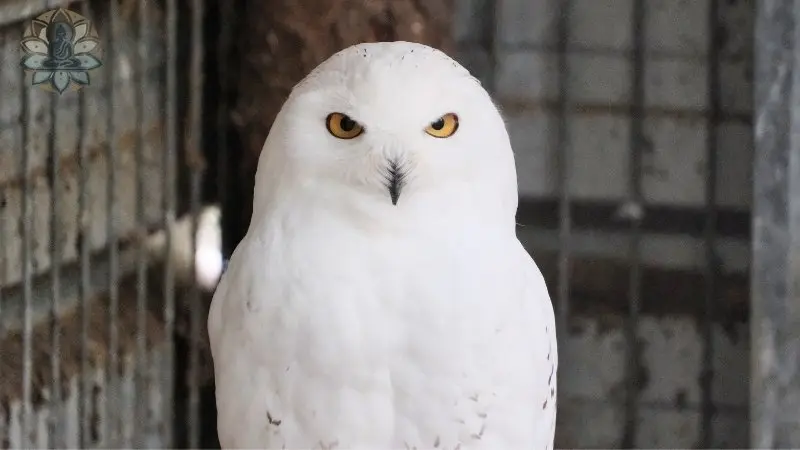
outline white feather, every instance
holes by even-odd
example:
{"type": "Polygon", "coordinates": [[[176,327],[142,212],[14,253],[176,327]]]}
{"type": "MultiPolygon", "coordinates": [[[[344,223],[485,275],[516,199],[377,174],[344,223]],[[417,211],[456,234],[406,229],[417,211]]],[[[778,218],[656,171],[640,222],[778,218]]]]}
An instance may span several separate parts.
{"type": "Polygon", "coordinates": [[[513,449],[552,448],[555,423],[557,353],[552,305],[540,272],[515,235],[517,192],[513,155],[503,121],[487,93],[465,69],[439,51],[418,44],[395,42],[357,45],[335,54],[296,86],[275,121],[259,161],[252,221],[248,232],[235,251],[215,293],[208,322],[216,379],[219,439],[224,448],[462,448],[513,449]],[[324,122],[330,112],[343,112],[362,124],[366,131],[356,139],[342,140],[329,135],[324,122]],[[393,205],[382,178],[388,158],[400,159],[409,172],[397,205],[393,205]],[[459,129],[450,139],[430,137],[423,130],[430,123],[450,111],[459,115],[459,129]]]}

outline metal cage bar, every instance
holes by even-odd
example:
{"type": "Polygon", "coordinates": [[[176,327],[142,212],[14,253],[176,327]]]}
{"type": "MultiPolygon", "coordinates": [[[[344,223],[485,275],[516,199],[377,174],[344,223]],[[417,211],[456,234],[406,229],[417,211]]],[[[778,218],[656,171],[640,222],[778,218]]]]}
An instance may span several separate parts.
{"type": "Polygon", "coordinates": [[[704,299],[700,309],[703,350],[701,371],[699,383],[701,390],[701,433],[699,447],[709,448],[713,446],[714,416],[713,383],[714,379],[714,360],[715,352],[713,328],[716,308],[718,263],[717,246],[717,231],[718,127],[722,116],[720,85],[720,50],[721,38],[718,0],[709,0],[709,23],[707,87],[708,93],[708,107],[706,149],[705,217],[704,240],[705,264],[703,269],[704,283],[704,299]]]}
{"type": "MultiPolygon", "coordinates": [[[[91,443],[91,396],[89,356],[88,344],[89,334],[89,321],[90,309],[89,302],[93,292],[91,277],[91,262],[89,238],[90,234],[89,223],[91,212],[89,208],[89,170],[90,160],[88,144],[89,138],[87,119],[90,115],[85,90],[81,89],[78,93],[79,97],[78,126],[79,131],[78,140],[79,166],[80,170],[78,208],[78,222],[82,237],[79,243],[80,278],[79,289],[80,341],[80,380],[78,414],[80,423],[79,444],[81,448],[87,448],[91,443]]],[[[92,19],[92,12],[89,2],[82,2],[81,7],[81,14],[85,17],[92,19]]]]}
{"type": "Polygon", "coordinates": [[[482,39],[482,43],[487,55],[489,67],[486,76],[486,88],[492,94],[497,93],[496,70],[498,63],[498,56],[497,29],[499,25],[498,20],[498,12],[502,6],[503,0],[493,0],[485,2],[485,8],[484,20],[486,24],[484,28],[482,39]]]}
{"type": "Polygon", "coordinates": [[[569,64],[568,55],[570,16],[572,5],[571,0],[562,0],[560,4],[557,30],[558,38],[557,42],[558,70],[558,90],[559,94],[557,112],[557,151],[558,185],[559,231],[557,303],[557,337],[562,336],[567,328],[570,311],[570,238],[572,225],[571,214],[570,168],[571,158],[568,123],[569,93],[568,85],[569,75],[569,64]]]}
{"type": "MultiPolygon", "coordinates": [[[[229,117],[231,105],[230,98],[230,86],[233,78],[229,72],[229,62],[232,38],[231,33],[232,23],[234,19],[234,2],[220,2],[218,6],[220,15],[220,32],[218,38],[216,50],[217,68],[219,89],[223,93],[218,100],[217,109],[217,163],[218,167],[217,188],[217,200],[220,205],[225,205],[229,199],[228,191],[230,180],[231,166],[230,162],[231,154],[228,136],[229,117]]],[[[223,242],[223,257],[225,261],[230,256],[225,254],[227,245],[223,242]]],[[[222,211],[225,206],[221,206],[222,211]]]]}
{"type": "Polygon", "coordinates": [[[166,53],[165,138],[166,145],[163,164],[164,213],[162,225],[165,233],[164,266],[164,332],[167,337],[164,361],[165,372],[160,380],[164,385],[165,397],[163,407],[163,418],[161,430],[165,445],[172,446],[175,440],[173,427],[175,418],[173,404],[174,399],[175,361],[175,347],[173,338],[175,330],[175,266],[173,250],[174,240],[174,229],[176,221],[176,188],[175,184],[177,167],[177,53],[178,14],[176,0],[166,0],[166,53]]]}
{"type": "MultiPolygon", "coordinates": [[[[8,229],[9,215],[6,211],[9,206],[7,188],[0,188],[0,286],[5,286],[8,282],[9,254],[6,235],[8,229]]],[[[7,423],[9,413],[4,406],[0,405],[0,443],[6,443],[9,439],[8,434],[9,432],[7,423]]],[[[0,289],[0,317],[3,317],[4,311],[4,300],[3,289],[0,289]]],[[[0,336],[5,335],[6,331],[4,322],[0,320],[0,336]]],[[[6,39],[0,35],[0,45],[4,45],[6,39]]]]}
{"type": "Polygon", "coordinates": [[[630,153],[628,187],[629,197],[625,214],[630,226],[628,255],[629,261],[628,292],[628,316],[625,322],[625,333],[627,354],[626,377],[626,415],[622,445],[626,448],[636,448],[639,408],[639,393],[641,386],[641,359],[638,329],[640,321],[642,264],[640,250],[642,237],[641,222],[644,199],[642,195],[642,154],[647,144],[644,132],[645,100],[644,74],[646,37],[645,22],[645,0],[634,0],[632,16],[631,86],[630,123],[630,153]]]}
{"type": "MultiPolygon", "coordinates": [[[[0,285],[5,285],[8,281],[8,274],[9,254],[5,234],[8,227],[8,214],[5,212],[8,207],[8,195],[6,189],[2,188],[0,191],[0,285]]],[[[4,444],[9,441],[8,417],[9,413],[3,405],[0,405],[0,444],[4,444]]],[[[4,299],[3,290],[0,288],[0,318],[4,313],[3,309],[4,299]]],[[[0,320],[0,336],[5,335],[6,331],[4,322],[0,320]]],[[[0,44],[4,44],[4,39],[0,37],[0,44]]]]}
{"type": "MultiPolygon", "coordinates": [[[[205,162],[202,153],[203,135],[202,131],[203,69],[204,54],[203,33],[204,0],[192,0],[191,30],[192,42],[190,61],[190,73],[189,130],[186,145],[186,159],[190,176],[191,240],[192,256],[197,253],[198,220],[200,212],[201,190],[205,162]]],[[[190,308],[190,346],[188,382],[189,391],[188,408],[189,448],[198,448],[201,432],[199,371],[200,367],[200,333],[204,322],[200,314],[200,294],[197,282],[192,282],[190,289],[189,303],[194,306],[190,308]]],[[[191,273],[196,274],[196,261],[193,257],[191,273]]]]}
{"type": "Polygon", "coordinates": [[[105,378],[107,391],[104,404],[103,439],[108,444],[119,445],[119,414],[114,412],[115,402],[119,398],[111,393],[118,389],[120,365],[119,356],[120,349],[119,324],[119,247],[117,227],[119,212],[117,185],[118,156],[119,151],[115,109],[118,98],[115,67],[116,63],[116,43],[119,27],[119,11],[118,0],[109,0],[107,22],[105,29],[106,58],[112,69],[106,71],[107,95],[107,174],[106,211],[107,215],[106,230],[108,239],[107,248],[109,261],[108,282],[108,318],[109,322],[108,335],[108,357],[105,378]]]}
{"type": "MultiPolygon", "coordinates": [[[[51,190],[50,217],[51,290],[50,321],[51,346],[50,361],[52,378],[51,382],[50,403],[54,408],[62,401],[61,384],[61,331],[60,327],[61,303],[60,269],[61,259],[61,243],[59,237],[59,209],[60,201],[59,197],[60,189],[58,188],[60,167],[59,162],[60,156],[56,145],[57,133],[57,120],[58,96],[51,96],[49,111],[51,125],[48,136],[48,182],[51,190]]],[[[50,419],[50,440],[57,439],[61,428],[58,418],[54,415],[50,419]]]]}
{"type": "Polygon", "coordinates": [[[147,412],[144,406],[144,399],[138,400],[138,394],[146,392],[149,388],[149,379],[146,373],[147,358],[147,344],[146,340],[147,320],[147,307],[146,303],[148,286],[147,270],[148,260],[146,241],[148,230],[145,216],[144,193],[145,186],[144,157],[145,127],[144,112],[144,84],[146,76],[145,65],[147,58],[147,49],[144,32],[147,19],[146,0],[138,0],[136,5],[137,11],[137,31],[136,62],[135,66],[139,75],[135,109],[136,133],[135,153],[136,165],[136,224],[137,228],[136,237],[137,248],[136,261],[136,331],[135,386],[133,399],[135,423],[133,431],[138,440],[134,445],[141,448],[145,445],[143,441],[145,432],[150,430],[147,412]]]}
{"type": "Polygon", "coordinates": [[[21,319],[23,324],[23,359],[22,390],[23,411],[22,426],[22,441],[32,445],[31,439],[33,414],[31,402],[32,398],[32,375],[33,367],[32,354],[33,336],[32,261],[33,203],[33,198],[30,174],[30,154],[32,153],[30,133],[31,113],[30,103],[31,88],[27,85],[24,71],[20,71],[21,77],[20,81],[21,103],[20,123],[22,128],[22,140],[20,150],[22,154],[20,159],[23,191],[22,208],[22,235],[23,295],[23,314],[21,319]]]}
{"type": "Polygon", "coordinates": [[[755,41],[755,146],[752,260],[751,277],[751,386],[750,411],[752,448],[800,448],[800,430],[797,426],[797,413],[800,409],[800,375],[797,360],[797,334],[800,329],[800,310],[797,306],[800,286],[800,238],[800,139],[800,118],[796,106],[800,101],[800,45],[800,3],[789,0],[765,0],[757,2],[755,41]]]}

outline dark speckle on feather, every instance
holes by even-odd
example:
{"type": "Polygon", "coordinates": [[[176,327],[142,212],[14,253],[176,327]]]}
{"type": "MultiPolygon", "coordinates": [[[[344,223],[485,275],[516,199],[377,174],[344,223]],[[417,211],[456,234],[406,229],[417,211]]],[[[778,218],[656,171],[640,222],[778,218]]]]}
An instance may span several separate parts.
{"type": "Polygon", "coordinates": [[[281,425],[282,421],[280,420],[275,420],[271,415],[269,411],[267,411],[267,418],[270,425],[279,426],[281,425]]]}

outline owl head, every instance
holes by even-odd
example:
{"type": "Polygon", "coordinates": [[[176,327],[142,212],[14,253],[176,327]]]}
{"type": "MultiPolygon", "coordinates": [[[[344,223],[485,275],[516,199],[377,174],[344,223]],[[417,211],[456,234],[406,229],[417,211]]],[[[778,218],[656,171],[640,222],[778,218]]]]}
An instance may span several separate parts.
{"type": "Polygon", "coordinates": [[[419,214],[459,215],[459,209],[468,209],[475,215],[495,214],[512,221],[517,203],[517,189],[513,155],[503,119],[488,93],[464,67],[440,51],[424,45],[406,42],[382,42],[355,45],[333,55],[297,84],[275,120],[259,161],[253,214],[282,198],[297,202],[314,197],[327,206],[363,211],[392,220],[420,219],[419,214]]]}

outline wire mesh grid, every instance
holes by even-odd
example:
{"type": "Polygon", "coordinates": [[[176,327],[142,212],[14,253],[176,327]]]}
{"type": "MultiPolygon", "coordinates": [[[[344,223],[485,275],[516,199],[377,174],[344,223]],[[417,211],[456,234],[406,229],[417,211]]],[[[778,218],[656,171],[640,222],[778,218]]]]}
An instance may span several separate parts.
{"type": "Polygon", "coordinates": [[[200,290],[192,276],[204,165],[202,124],[204,44],[203,33],[204,3],[197,0],[186,6],[176,1],[115,0],[110,2],[48,2],[2,5],[3,96],[0,195],[0,256],[0,335],[2,382],[0,388],[0,448],[44,447],[58,448],[200,446],[200,345],[190,345],[186,356],[175,351],[176,338],[198,343],[204,333],[203,309],[190,307],[201,303],[200,290]],[[62,11],[59,7],[88,19],[99,36],[100,69],[90,72],[90,85],[59,95],[31,85],[30,75],[20,69],[20,40],[34,18],[52,20],[41,13],[62,11]],[[185,410],[187,428],[176,436],[176,413],[185,410]],[[180,193],[182,173],[191,178],[185,200],[180,193]],[[188,370],[177,372],[180,359],[188,360],[188,370]],[[176,386],[186,386],[186,396],[176,397],[176,386]],[[187,121],[179,118],[183,107],[188,104],[187,121]],[[188,55],[189,65],[182,64],[182,51],[188,55]],[[6,102],[8,92],[15,95],[14,101],[6,102]]]}
{"type": "MultiPolygon", "coordinates": [[[[735,239],[741,251],[749,238],[747,210],[732,211],[730,182],[718,174],[742,163],[725,148],[734,139],[749,149],[750,140],[738,130],[750,127],[751,113],[729,97],[747,97],[746,91],[730,92],[739,67],[746,67],[751,49],[739,44],[752,36],[754,22],[736,21],[756,12],[756,2],[656,2],[645,0],[594,3],[564,0],[556,2],[484,2],[482,38],[474,41],[474,33],[462,32],[461,51],[475,68],[484,66],[483,77],[507,117],[517,157],[522,195],[518,220],[523,241],[546,275],[557,315],[560,352],[559,426],[555,445],[564,447],[603,446],[627,448],[689,446],[704,448],[746,445],[747,413],[723,396],[731,383],[726,365],[732,359],[738,368],[748,360],[746,352],[732,354],[729,337],[722,338],[723,353],[718,352],[721,331],[735,321],[739,330],[746,319],[732,316],[731,296],[747,296],[746,269],[731,269],[729,241],[735,239]],[[657,235],[690,236],[694,262],[688,270],[660,267],[675,248],[660,247],[663,255],[653,256],[657,235]],[[601,128],[583,117],[625,117],[628,139],[614,138],[613,144],[624,149],[625,160],[596,157],[605,150],[601,128]],[[699,180],[683,180],[668,167],[656,168],[658,155],[677,151],[682,145],[686,156],[702,161],[695,169],[699,180]],[[616,189],[579,181],[588,171],[575,161],[581,159],[614,168],[616,189]],[[675,191],[678,184],[691,185],[701,194],[688,203],[677,195],[654,193],[653,178],[660,178],[675,191]],[[671,327],[687,318],[687,326],[676,332],[696,333],[696,341],[687,345],[672,337],[671,327]],[[609,330],[621,330],[623,353],[603,347],[609,330]],[[600,242],[616,232],[614,260],[599,255],[600,242]],[[542,58],[528,79],[518,74],[523,60],[542,58]],[[680,126],[696,127],[697,140],[680,142],[680,126]],[[547,123],[538,132],[549,139],[519,130],[536,120],[547,123]],[[582,141],[577,122],[598,132],[591,142],[582,141]],[[671,345],[693,347],[691,361],[669,350],[671,345]],[[658,121],[673,123],[672,136],[658,136],[658,121]],[[647,329],[653,326],[669,336],[659,345],[647,329]],[[720,292],[720,251],[724,252],[727,274],[720,292]],[[691,9],[691,14],[707,22],[683,21],[680,9],[691,9]],[[625,282],[612,270],[597,269],[605,263],[623,268],[625,282]],[[624,60],[627,73],[611,67],[616,57],[624,60]],[[587,345],[586,324],[599,330],[587,345]],[[657,372],[670,364],[681,374],[657,372]],[[670,85],[668,80],[682,70],[688,73],[670,85]],[[579,373],[588,366],[599,371],[594,376],[579,373]],[[533,177],[550,178],[553,182],[532,183],[533,177]],[[668,66],[673,60],[686,65],[681,70],[668,66]],[[537,163],[531,163],[525,152],[536,153],[537,163]],[[599,425],[587,427],[582,424],[591,417],[599,425]],[[556,149],[547,156],[541,155],[549,145],[556,149]],[[603,298],[602,291],[612,292],[612,301],[603,298]],[[669,354],[653,354],[658,345],[669,354]],[[726,197],[720,202],[720,185],[726,197]],[[552,156],[552,163],[538,161],[552,156]],[[590,354],[593,347],[603,356],[590,354]],[[743,414],[731,422],[731,414],[743,414]]],[[[592,165],[589,171],[608,174],[610,170],[592,165]]],[[[735,375],[746,386],[746,372],[735,375]]],[[[740,197],[732,203],[750,203],[740,197]]],[[[673,240],[672,247],[687,245],[673,240]]]]}

